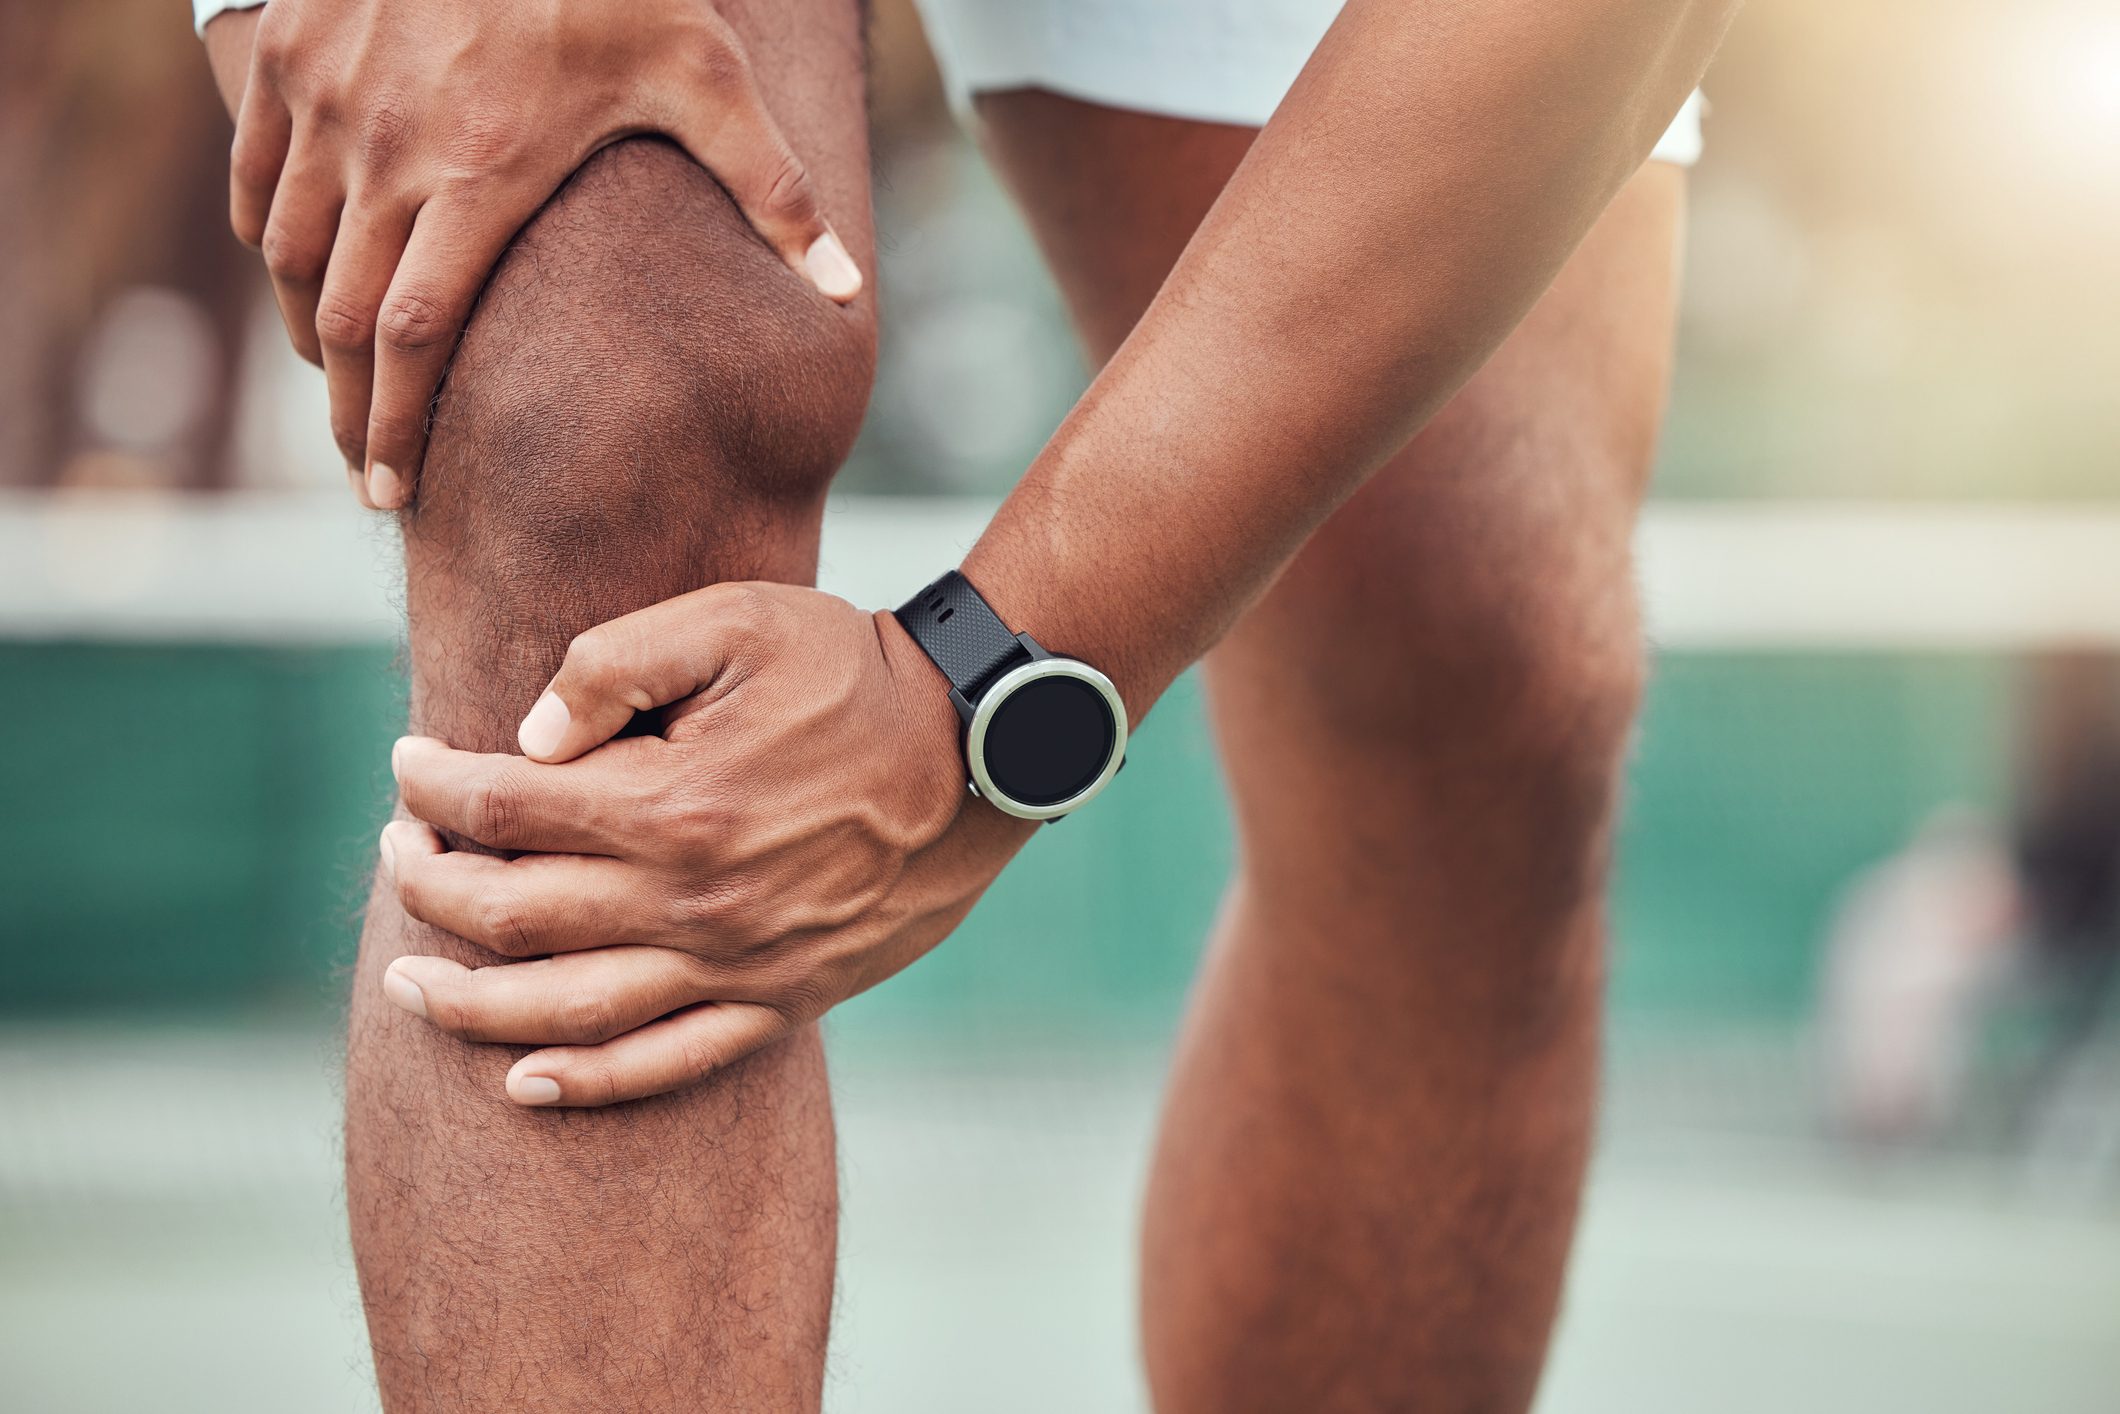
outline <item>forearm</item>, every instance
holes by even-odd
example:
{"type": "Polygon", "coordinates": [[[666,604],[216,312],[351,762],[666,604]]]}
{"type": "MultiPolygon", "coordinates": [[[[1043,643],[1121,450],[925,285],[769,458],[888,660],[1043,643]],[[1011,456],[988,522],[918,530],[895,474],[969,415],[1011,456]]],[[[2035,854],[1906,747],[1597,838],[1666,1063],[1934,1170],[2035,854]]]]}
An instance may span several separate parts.
{"type": "Polygon", "coordinates": [[[1038,459],[969,557],[965,569],[1012,624],[1110,671],[1137,718],[1176,674],[1213,644],[1319,523],[1454,394],[1522,317],[1623,182],[1636,170],[1705,67],[1736,0],[1594,0],[1565,7],[1535,1],[1436,7],[1352,0],[1227,188],[1139,325],[1038,459]]]}

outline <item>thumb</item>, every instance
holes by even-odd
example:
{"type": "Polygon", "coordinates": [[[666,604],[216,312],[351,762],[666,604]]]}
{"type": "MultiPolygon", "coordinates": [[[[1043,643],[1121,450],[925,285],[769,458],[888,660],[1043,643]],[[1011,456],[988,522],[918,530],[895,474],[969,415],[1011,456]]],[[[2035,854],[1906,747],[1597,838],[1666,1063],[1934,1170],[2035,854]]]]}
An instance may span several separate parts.
{"type": "Polygon", "coordinates": [[[547,763],[570,760],[610,739],[626,727],[635,714],[668,705],[710,687],[730,661],[730,649],[742,616],[733,601],[741,586],[722,585],[683,595],[587,630],[571,641],[560,669],[518,728],[518,742],[527,757],[547,763]]]}

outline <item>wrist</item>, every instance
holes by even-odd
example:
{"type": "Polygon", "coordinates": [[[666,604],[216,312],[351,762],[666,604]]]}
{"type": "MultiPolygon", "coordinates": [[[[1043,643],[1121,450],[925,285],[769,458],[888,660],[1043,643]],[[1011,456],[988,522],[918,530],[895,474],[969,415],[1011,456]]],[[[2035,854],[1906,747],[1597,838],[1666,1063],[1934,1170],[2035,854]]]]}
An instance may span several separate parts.
{"type": "Polygon", "coordinates": [[[1131,716],[1115,685],[1103,672],[1079,656],[1051,650],[1033,635],[1012,626],[968,577],[952,569],[925,586],[891,614],[901,631],[932,664],[940,692],[961,724],[961,779],[967,779],[971,792],[1005,814],[1031,821],[1053,820],[1074,812],[1100,794],[1123,766],[1131,716]]]}
{"type": "Polygon", "coordinates": [[[1124,567],[1088,550],[1098,531],[1064,526],[1062,512],[1050,505],[1032,509],[1019,504],[1026,494],[1019,488],[968,553],[960,568],[1011,630],[1031,636],[1049,652],[1079,659],[1102,671],[1119,691],[1130,725],[1139,722],[1184,664],[1167,669],[1160,665],[1152,633],[1155,620],[1146,596],[1126,593],[1124,567]]]}

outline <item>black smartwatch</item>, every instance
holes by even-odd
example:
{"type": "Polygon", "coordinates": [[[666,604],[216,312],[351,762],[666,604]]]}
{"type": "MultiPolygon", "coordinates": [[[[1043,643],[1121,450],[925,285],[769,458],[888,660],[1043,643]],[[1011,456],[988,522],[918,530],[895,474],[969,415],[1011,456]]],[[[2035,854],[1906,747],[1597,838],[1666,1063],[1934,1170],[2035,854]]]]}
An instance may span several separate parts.
{"type": "Polygon", "coordinates": [[[1100,792],[1123,765],[1128,728],[1124,704],[1109,678],[1084,662],[1047,652],[1028,634],[1012,633],[968,579],[954,569],[937,579],[896,611],[894,616],[948,680],[951,700],[964,725],[963,743],[972,790],[1004,812],[1028,820],[1053,820],[1081,807],[1100,792]]]}

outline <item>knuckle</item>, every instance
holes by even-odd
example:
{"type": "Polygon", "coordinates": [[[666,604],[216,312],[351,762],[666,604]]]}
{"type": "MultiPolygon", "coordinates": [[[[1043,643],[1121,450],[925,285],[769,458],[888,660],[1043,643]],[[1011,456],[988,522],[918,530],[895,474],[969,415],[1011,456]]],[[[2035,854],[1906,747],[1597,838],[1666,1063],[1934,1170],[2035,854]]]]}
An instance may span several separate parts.
{"type": "Polygon", "coordinates": [[[830,990],[824,979],[814,970],[805,967],[800,969],[791,968],[774,982],[772,1006],[790,1023],[799,1024],[823,1014],[831,1004],[830,990]]]}
{"type": "MultiPolygon", "coordinates": [[[[703,849],[712,854],[714,844],[728,837],[735,823],[735,811],[722,794],[689,779],[676,779],[657,791],[647,803],[646,814],[661,838],[672,841],[681,854],[703,849]]],[[[688,906],[697,914],[718,916],[733,907],[741,898],[739,884],[718,881],[714,887],[692,898],[688,906]]]]}
{"type": "Polygon", "coordinates": [[[772,596],[759,585],[747,582],[730,582],[712,586],[713,606],[719,628],[735,643],[749,644],[765,636],[769,630],[778,607],[772,596]]]}
{"type": "Polygon", "coordinates": [[[381,168],[393,165],[408,144],[414,132],[415,122],[409,105],[395,96],[386,96],[369,103],[359,113],[355,121],[354,148],[362,164],[369,168],[381,168]]]}
{"type": "Polygon", "coordinates": [[[443,302],[422,291],[394,291],[386,298],[378,317],[378,337],[392,349],[402,352],[418,352],[433,348],[454,337],[456,330],[454,320],[443,302]]]}
{"type": "Polygon", "coordinates": [[[710,1034],[692,1033],[685,1036],[679,1045],[679,1056],[683,1074],[687,1080],[696,1080],[713,1073],[729,1062],[722,1046],[710,1034]]]}
{"type": "Polygon", "coordinates": [[[567,994],[559,1003],[555,1020],[562,1034],[560,1038],[575,1044],[597,1044],[619,1033],[620,1028],[615,1008],[610,999],[597,991],[582,990],[567,994]]]}
{"type": "Polygon", "coordinates": [[[763,215],[790,225],[806,226],[817,220],[818,208],[813,187],[801,162],[791,153],[783,151],[775,160],[763,198],[763,215]]]}
{"type": "Polygon", "coordinates": [[[760,979],[752,975],[734,976],[728,967],[695,946],[679,946],[675,951],[680,965],[672,980],[671,989],[666,998],[669,1012],[682,1010],[707,997],[733,998],[739,995],[749,996],[760,979]]]}
{"type": "Polygon", "coordinates": [[[230,172],[236,186],[252,193],[267,193],[275,186],[278,175],[278,164],[270,150],[253,137],[249,127],[240,129],[230,149],[230,172]]]}
{"type": "Polygon", "coordinates": [[[622,1098],[621,1083],[617,1072],[607,1061],[584,1062],[562,1082],[570,1095],[578,1095],[590,1106],[612,1105],[622,1098]]]}
{"type": "Polygon", "coordinates": [[[261,249],[263,237],[263,221],[239,203],[231,203],[230,229],[240,243],[254,250],[261,249]]]}
{"type": "Polygon", "coordinates": [[[329,132],[335,140],[342,134],[345,126],[348,103],[337,90],[324,66],[313,58],[289,59],[287,66],[290,75],[300,75],[289,87],[300,87],[307,95],[306,101],[307,117],[319,132],[329,132]]]}
{"type": "Polygon", "coordinates": [[[520,121],[510,116],[475,111],[453,122],[447,146],[449,172],[464,180],[479,180],[513,167],[522,148],[520,121]]]}
{"type": "Polygon", "coordinates": [[[365,428],[350,422],[335,413],[332,418],[331,429],[334,442],[348,464],[356,467],[363,461],[366,448],[365,428]]]}
{"type": "Polygon", "coordinates": [[[750,83],[751,73],[747,56],[733,38],[718,27],[700,37],[692,49],[696,81],[707,90],[726,95],[750,83]]]}
{"type": "Polygon", "coordinates": [[[571,640],[564,656],[563,667],[570,677],[580,680],[584,685],[594,688],[603,683],[613,668],[616,660],[616,632],[610,624],[602,624],[583,631],[571,640]]]}
{"type": "Polygon", "coordinates": [[[323,345],[337,350],[356,351],[369,348],[374,336],[374,321],[371,312],[343,294],[327,291],[319,302],[316,318],[316,331],[323,345]]]}
{"type": "Polygon", "coordinates": [[[537,952],[535,932],[523,902],[513,895],[496,892],[483,897],[474,905],[471,922],[477,933],[476,940],[501,953],[512,956],[530,955],[537,952]]]}
{"type": "Polygon", "coordinates": [[[291,282],[310,282],[320,277],[328,254],[318,248],[317,243],[289,232],[285,227],[268,223],[261,237],[260,249],[267,271],[279,280],[291,282]]]}
{"type": "Polygon", "coordinates": [[[273,76],[286,72],[296,49],[294,38],[278,13],[269,13],[261,19],[254,34],[252,61],[264,75],[273,76]]]}
{"type": "Polygon", "coordinates": [[[744,898],[741,885],[718,881],[706,887],[674,898],[670,905],[670,924],[674,932],[682,936],[702,935],[718,941],[728,939],[742,913],[744,898]]]}
{"type": "Polygon", "coordinates": [[[422,922],[432,923],[431,906],[421,872],[401,865],[397,875],[396,894],[401,908],[411,917],[422,922]]]}
{"type": "Polygon", "coordinates": [[[512,778],[504,772],[486,777],[473,786],[466,804],[466,816],[472,838],[489,845],[504,846],[515,837],[521,818],[521,806],[512,778]]]}

